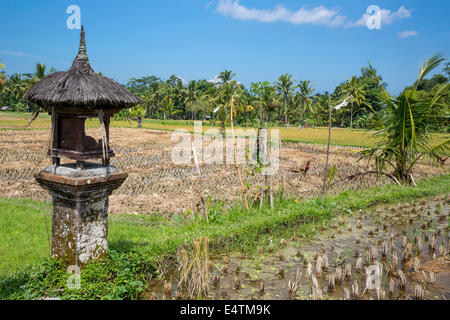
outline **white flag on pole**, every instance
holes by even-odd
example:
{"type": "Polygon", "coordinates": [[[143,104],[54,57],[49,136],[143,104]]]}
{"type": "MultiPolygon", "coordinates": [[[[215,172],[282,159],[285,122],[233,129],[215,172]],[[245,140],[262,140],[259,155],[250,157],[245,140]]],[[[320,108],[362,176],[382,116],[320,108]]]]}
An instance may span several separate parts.
{"type": "Polygon", "coordinates": [[[336,106],[335,107],[336,110],[338,110],[348,105],[349,101],[353,96],[351,94],[349,97],[345,99],[342,103],[336,106]]]}

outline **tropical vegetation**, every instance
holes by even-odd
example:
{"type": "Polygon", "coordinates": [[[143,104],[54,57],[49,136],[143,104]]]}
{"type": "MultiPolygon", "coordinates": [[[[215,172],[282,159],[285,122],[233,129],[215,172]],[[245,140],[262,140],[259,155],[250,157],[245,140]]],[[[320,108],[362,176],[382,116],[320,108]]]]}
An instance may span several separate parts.
{"type": "MultiPolygon", "coordinates": [[[[315,127],[328,125],[328,94],[333,104],[338,104],[351,95],[349,105],[339,110],[334,110],[332,116],[332,127],[348,127],[358,129],[382,129],[382,123],[378,120],[388,116],[390,108],[385,96],[387,84],[383,82],[382,78],[371,65],[361,68],[361,75],[355,75],[337,85],[333,92],[317,92],[310,80],[296,81],[290,73],[283,74],[273,83],[265,81],[251,83],[248,88],[237,80],[237,75],[230,70],[223,71],[213,80],[193,80],[186,82],[175,74],[165,80],[153,75],[140,78],[133,78],[125,85],[127,89],[142,99],[142,104],[132,109],[126,109],[116,115],[116,119],[134,119],[138,117],[165,120],[211,120],[213,124],[218,123],[223,129],[230,119],[230,105],[232,97],[235,102],[234,122],[238,126],[264,126],[265,122],[270,126],[278,126],[315,127]]],[[[32,73],[18,74],[7,74],[7,65],[0,63],[0,107],[3,111],[30,112],[34,110],[34,106],[28,105],[22,99],[26,91],[44,76],[57,70],[38,63],[32,73]]],[[[448,131],[448,106],[450,102],[449,73],[449,62],[442,67],[442,73],[436,73],[427,79],[428,73],[422,76],[414,86],[404,90],[413,90],[415,99],[422,102],[438,97],[438,101],[433,102],[434,122],[433,130],[448,131]]],[[[401,99],[402,93],[394,99],[401,99]]]]}

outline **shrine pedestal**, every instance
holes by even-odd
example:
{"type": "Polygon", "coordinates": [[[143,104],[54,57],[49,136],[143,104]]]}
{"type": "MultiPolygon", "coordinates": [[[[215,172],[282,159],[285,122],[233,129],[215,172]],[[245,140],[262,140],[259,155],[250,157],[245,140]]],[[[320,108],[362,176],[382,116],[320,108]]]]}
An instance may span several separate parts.
{"type": "Polygon", "coordinates": [[[90,260],[104,256],[108,248],[108,198],[114,190],[120,187],[127,177],[128,173],[120,172],[113,166],[105,167],[95,163],[86,163],[83,170],[77,169],[76,163],[58,166],[50,166],[35,175],[36,179],[42,187],[49,191],[53,199],[52,220],[52,256],[61,260],[68,265],[75,265],[82,267],[90,260]]]}

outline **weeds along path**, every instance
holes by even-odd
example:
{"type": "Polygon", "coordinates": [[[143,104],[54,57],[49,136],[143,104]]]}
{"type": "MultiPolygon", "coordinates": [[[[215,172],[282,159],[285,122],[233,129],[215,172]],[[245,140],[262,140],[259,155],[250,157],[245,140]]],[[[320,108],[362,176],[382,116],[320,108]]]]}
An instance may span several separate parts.
{"type": "MultiPolygon", "coordinates": [[[[156,212],[169,216],[173,214],[184,214],[197,211],[201,201],[199,194],[230,206],[242,196],[238,179],[231,164],[204,164],[200,166],[202,177],[198,176],[197,168],[193,162],[189,165],[175,165],[171,160],[171,152],[175,143],[171,141],[171,133],[157,130],[140,130],[124,128],[111,128],[111,142],[116,152],[117,157],[112,159],[112,164],[130,173],[129,177],[121,188],[116,191],[110,199],[110,212],[114,214],[121,213],[133,213],[148,214],[156,212]]],[[[32,175],[51,163],[47,155],[47,132],[43,130],[0,130],[0,197],[9,198],[28,198],[41,201],[50,201],[48,193],[38,186],[32,175]]],[[[285,194],[291,197],[311,199],[317,196],[320,190],[325,161],[326,146],[301,143],[287,142],[281,144],[280,157],[280,169],[272,180],[274,191],[285,187],[285,194]],[[310,169],[305,176],[300,172],[310,160],[310,169]]],[[[332,146],[331,166],[335,168],[335,181],[356,173],[372,169],[372,164],[357,162],[358,156],[346,147],[332,146]]],[[[352,181],[333,185],[330,191],[332,195],[347,190],[391,183],[384,178],[378,179],[373,175],[359,178],[352,181]]],[[[264,183],[264,177],[255,171],[254,167],[244,164],[241,168],[244,182],[248,188],[248,194],[251,199],[257,194],[264,183]]],[[[449,172],[449,165],[442,167],[423,159],[418,167],[416,175],[417,180],[427,177],[436,176],[449,172]]],[[[87,129],[88,134],[95,137],[100,134],[98,129],[87,129]]]]}

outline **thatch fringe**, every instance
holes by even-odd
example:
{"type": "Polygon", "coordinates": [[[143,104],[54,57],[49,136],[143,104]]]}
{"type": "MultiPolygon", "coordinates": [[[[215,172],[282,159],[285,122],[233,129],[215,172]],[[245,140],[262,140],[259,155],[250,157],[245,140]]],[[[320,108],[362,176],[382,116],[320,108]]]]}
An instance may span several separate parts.
{"type": "Polygon", "coordinates": [[[40,111],[40,107],[36,106],[34,109],[32,114],[29,120],[28,121],[27,125],[23,126],[26,128],[29,127],[34,120],[36,120],[39,115],[40,111]]]}
{"type": "Polygon", "coordinates": [[[53,146],[54,137],[55,133],[56,119],[56,115],[54,109],[55,108],[52,108],[51,115],[51,126],[49,132],[48,151],[48,155],[50,156],[52,152],[53,146]]]}
{"type": "Polygon", "coordinates": [[[97,111],[100,124],[100,129],[102,138],[102,144],[103,160],[105,161],[109,160],[108,147],[109,142],[108,141],[105,124],[104,123],[104,113],[100,110],[97,111]]]}

